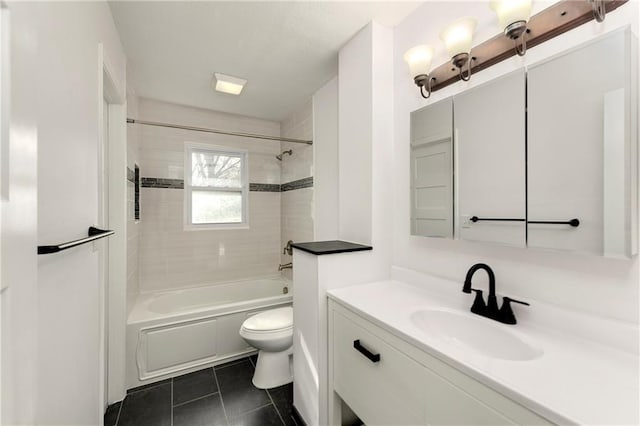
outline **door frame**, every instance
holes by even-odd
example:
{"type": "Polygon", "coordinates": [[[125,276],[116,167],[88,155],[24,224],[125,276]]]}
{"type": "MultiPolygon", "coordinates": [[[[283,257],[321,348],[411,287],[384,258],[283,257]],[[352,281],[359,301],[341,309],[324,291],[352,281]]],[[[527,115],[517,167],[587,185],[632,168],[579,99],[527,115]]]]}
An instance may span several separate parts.
{"type": "Polygon", "coordinates": [[[99,149],[106,145],[109,158],[104,159],[108,171],[109,181],[105,188],[109,194],[103,194],[108,200],[108,227],[116,233],[108,240],[108,264],[106,285],[101,289],[100,336],[100,389],[99,414],[101,418],[109,404],[123,399],[125,394],[125,347],[126,341],[127,279],[126,268],[127,244],[126,226],[127,222],[126,199],[127,192],[126,168],[127,164],[126,111],[126,94],[124,76],[119,77],[103,44],[98,45],[98,91],[99,149]],[[108,107],[108,123],[104,123],[104,104],[105,99],[108,107]],[[108,140],[104,140],[104,125],[108,125],[108,140]]]}

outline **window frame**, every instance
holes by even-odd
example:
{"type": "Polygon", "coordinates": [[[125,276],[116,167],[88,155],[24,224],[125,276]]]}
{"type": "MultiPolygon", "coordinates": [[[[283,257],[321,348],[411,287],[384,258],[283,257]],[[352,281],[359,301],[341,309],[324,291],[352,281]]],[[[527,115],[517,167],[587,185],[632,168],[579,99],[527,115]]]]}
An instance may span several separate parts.
{"type": "Polygon", "coordinates": [[[184,154],[184,230],[208,230],[231,229],[249,229],[249,199],[248,195],[249,189],[249,179],[248,150],[206,144],[185,142],[184,154]],[[224,155],[240,157],[241,165],[241,189],[232,188],[207,186],[192,186],[192,152],[203,152],[218,155],[224,155]],[[242,222],[215,223],[204,223],[200,224],[192,222],[192,194],[194,189],[200,191],[223,192],[240,193],[242,198],[242,222]]]}

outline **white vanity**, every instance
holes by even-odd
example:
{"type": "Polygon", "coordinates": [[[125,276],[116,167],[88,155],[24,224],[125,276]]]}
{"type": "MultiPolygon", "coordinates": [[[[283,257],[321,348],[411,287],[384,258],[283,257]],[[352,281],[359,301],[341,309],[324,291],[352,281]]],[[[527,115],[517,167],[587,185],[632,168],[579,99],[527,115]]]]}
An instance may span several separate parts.
{"type": "Polygon", "coordinates": [[[396,280],[376,282],[329,291],[329,422],[334,425],[351,424],[356,416],[367,425],[432,425],[447,424],[470,425],[529,424],[638,424],[638,378],[637,327],[569,312],[531,301],[532,307],[515,307],[518,325],[506,325],[469,313],[472,298],[460,292],[461,283],[396,270],[396,280]]]}

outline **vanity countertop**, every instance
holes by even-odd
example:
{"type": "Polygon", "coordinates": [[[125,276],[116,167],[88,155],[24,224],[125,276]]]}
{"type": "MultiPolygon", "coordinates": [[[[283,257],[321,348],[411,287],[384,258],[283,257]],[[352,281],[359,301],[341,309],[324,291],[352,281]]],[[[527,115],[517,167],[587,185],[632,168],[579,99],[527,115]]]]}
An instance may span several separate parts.
{"type": "Polygon", "coordinates": [[[319,255],[334,254],[350,252],[372,250],[371,246],[338,240],[332,240],[328,241],[307,242],[293,243],[291,245],[292,247],[315,255],[319,255]]]}
{"type": "MultiPolygon", "coordinates": [[[[609,425],[640,424],[639,355],[577,336],[567,328],[549,326],[549,322],[544,323],[534,322],[528,314],[518,316],[518,325],[505,325],[480,317],[478,321],[489,321],[521,335],[545,351],[539,358],[525,361],[512,361],[487,357],[426,335],[410,319],[410,313],[425,309],[452,309],[468,312],[472,299],[461,293],[454,296],[433,291],[427,286],[418,286],[391,280],[352,286],[328,291],[329,298],[353,310],[386,330],[454,367],[553,422],[559,424],[604,424],[609,425]]],[[[434,283],[458,288],[462,285],[433,277],[434,283]]],[[[531,310],[536,310],[536,304],[532,302],[531,310]]]]}

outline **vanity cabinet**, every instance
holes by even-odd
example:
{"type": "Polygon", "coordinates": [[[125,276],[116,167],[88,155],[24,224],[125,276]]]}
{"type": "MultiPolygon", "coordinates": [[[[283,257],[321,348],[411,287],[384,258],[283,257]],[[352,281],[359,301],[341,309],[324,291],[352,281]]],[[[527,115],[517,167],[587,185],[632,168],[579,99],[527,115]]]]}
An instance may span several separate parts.
{"type": "Polygon", "coordinates": [[[526,233],[525,212],[526,207],[525,166],[525,70],[517,71],[454,97],[455,140],[458,162],[457,172],[460,221],[459,239],[478,241],[493,242],[522,247],[526,245],[526,233]],[[475,223],[470,220],[474,216],[481,219],[475,223]]]}
{"type": "Polygon", "coordinates": [[[472,425],[551,424],[546,420],[407,342],[331,299],[329,305],[329,422],[333,425],[349,424],[345,414],[344,403],[365,425],[472,425]]]}
{"type": "Polygon", "coordinates": [[[632,39],[629,31],[618,31],[528,69],[528,110],[528,246],[568,250],[611,256],[628,256],[632,254],[630,237],[638,233],[631,229],[631,212],[636,209],[631,205],[635,189],[632,162],[638,156],[632,149],[631,139],[638,138],[632,125],[636,112],[631,93],[634,66],[630,63],[634,57],[631,47],[632,39]],[[575,218],[579,220],[579,226],[574,227],[564,224],[533,223],[539,221],[567,221],[575,218]]]}

